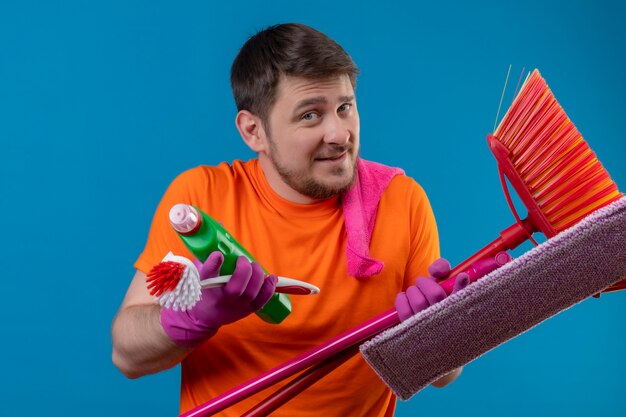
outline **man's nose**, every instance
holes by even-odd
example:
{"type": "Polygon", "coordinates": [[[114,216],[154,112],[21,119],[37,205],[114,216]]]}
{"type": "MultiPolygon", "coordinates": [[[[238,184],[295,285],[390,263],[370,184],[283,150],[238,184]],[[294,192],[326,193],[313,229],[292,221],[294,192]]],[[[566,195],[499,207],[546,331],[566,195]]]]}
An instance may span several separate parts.
{"type": "Polygon", "coordinates": [[[347,121],[343,120],[337,115],[333,117],[327,118],[326,122],[324,140],[324,142],[330,144],[345,145],[349,141],[351,134],[348,125],[347,121]]]}

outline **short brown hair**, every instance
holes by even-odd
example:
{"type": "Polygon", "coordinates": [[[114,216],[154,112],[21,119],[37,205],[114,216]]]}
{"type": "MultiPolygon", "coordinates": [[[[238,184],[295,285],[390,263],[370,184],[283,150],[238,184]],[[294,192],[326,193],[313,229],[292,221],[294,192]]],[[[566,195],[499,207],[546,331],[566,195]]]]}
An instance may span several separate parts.
{"type": "Polygon", "coordinates": [[[339,44],[323,33],[305,25],[292,23],[272,26],[253,35],[241,48],[231,67],[231,85],[238,111],[247,110],[260,117],[266,126],[270,110],[275,101],[278,83],[282,75],[301,77],[312,79],[327,79],[335,76],[348,75],[355,90],[358,69],[352,59],[339,44]]]}

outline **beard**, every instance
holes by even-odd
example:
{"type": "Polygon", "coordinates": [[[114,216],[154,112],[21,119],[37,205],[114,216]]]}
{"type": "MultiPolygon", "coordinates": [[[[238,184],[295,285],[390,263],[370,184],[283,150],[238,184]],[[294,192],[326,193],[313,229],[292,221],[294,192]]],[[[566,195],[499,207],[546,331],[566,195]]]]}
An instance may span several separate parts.
{"type": "Polygon", "coordinates": [[[269,158],[272,164],[283,181],[293,189],[301,194],[316,200],[324,200],[341,194],[348,190],[352,185],[356,177],[357,164],[356,163],[356,156],[348,153],[354,146],[350,141],[344,145],[328,145],[316,153],[316,158],[326,158],[346,152],[346,158],[350,158],[353,166],[349,168],[342,166],[333,167],[329,173],[331,178],[337,181],[326,181],[316,178],[310,165],[299,169],[295,169],[287,167],[281,162],[277,149],[273,141],[270,138],[269,143],[270,147],[269,158]]]}

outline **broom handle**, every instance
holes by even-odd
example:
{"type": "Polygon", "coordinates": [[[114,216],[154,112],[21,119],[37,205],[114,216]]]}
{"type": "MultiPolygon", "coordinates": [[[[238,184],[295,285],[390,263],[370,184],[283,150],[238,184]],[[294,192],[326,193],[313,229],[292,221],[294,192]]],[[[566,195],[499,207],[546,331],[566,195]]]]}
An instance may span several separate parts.
{"type": "MultiPolygon", "coordinates": [[[[530,238],[535,231],[537,231],[530,217],[514,224],[500,232],[500,237],[496,239],[455,267],[449,274],[447,278],[439,283],[444,289],[448,295],[452,292],[457,275],[461,272],[469,270],[473,264],[481,260],[493,257],[500,251],[512,250],[530,238]]],[[[477,281],[472,277],[471,282],[477,281]]]]}
{"type": "MultiPolygon", "coordinates": [[[[385,330],[400,323],[396,310],[393,308],[344,333],[257,377],[216,397],[209,401],[181,415],[183,417],[210,416],[231,406],[246,398],[263,390],[310,367],[326,360],[337,353],[370,339],[385,330]]],[[[488,257],[493,257],[498,252],[515,248],[527,239],[534,229],[530,220],[526,219],[520,223],[516,223],[501,232],[499,237],[452,270],[449,277],[440,283],[448,294],[452,291],[456,273],[469,269],[473,263],[488,257]]],[[[311,372],[317,372],[317,368],[311,372]]]]}
{"type": "Polygon", "coordinates": [[[355,345],[337,353],[328,359],[310,368],[291,381],[245,413],[240,417],[266,417],[287,402],[331,372],[356,355],[359,351],[359,345],[355,345]]]}

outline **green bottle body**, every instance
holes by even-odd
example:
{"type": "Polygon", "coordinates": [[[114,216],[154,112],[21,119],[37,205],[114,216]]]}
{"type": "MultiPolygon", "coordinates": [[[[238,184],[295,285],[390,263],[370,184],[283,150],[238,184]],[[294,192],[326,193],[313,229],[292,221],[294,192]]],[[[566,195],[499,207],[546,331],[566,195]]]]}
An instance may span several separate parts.
{"type": "MultiPolygon", "coordinates": [[[[212,252],[219,250],[224,256],[224,261],[220,271],[220,275],[228,275],[233,274],[238,256],[244,256],[250,261],[256,261],[252,255],[240,244],[232,237],[224,227],[197,207],[193,206],[198,212],[202,219],[199,229],[190,234],[178,234],[187,247],[200,261],[204,262],[212,252]]],[[[261,309],[255,312],[260,318],[269,323],[276,324],[280,323],[291,313],[292,307],[291,300],[287,294],[275,293],[267,304],[261,309]]],[[[263,268],[264,273],[268,272],[263,268]]]]}

